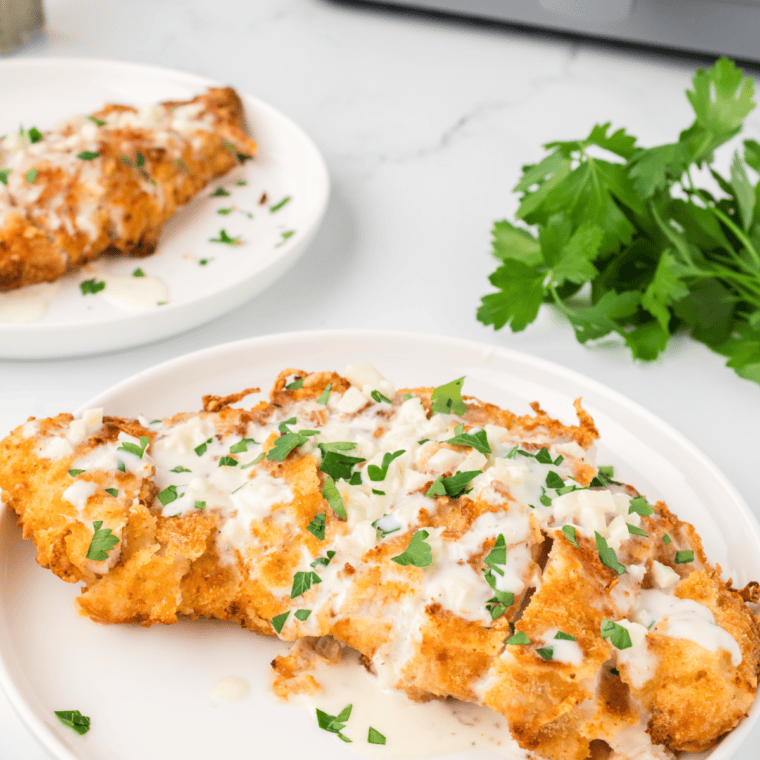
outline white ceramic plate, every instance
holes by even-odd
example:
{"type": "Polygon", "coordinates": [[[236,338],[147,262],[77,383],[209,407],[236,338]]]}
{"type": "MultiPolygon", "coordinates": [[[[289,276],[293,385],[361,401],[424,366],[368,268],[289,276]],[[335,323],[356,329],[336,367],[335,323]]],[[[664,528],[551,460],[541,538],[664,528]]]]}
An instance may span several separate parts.
{"type": "MultiPolygon", "coordinates": [[[[206,760],[210,757],[286,756],[332,760],[350,757],[347,747],[318,729],[299,707],[276,703],[269,695],[268,663],[282,645],[229,624],[211,621],[185,621],[169,627],[101,626],[77,615],[72,602],[78,591],[35,564],[32,542],[22,542],[13,514],[5,512],[0,529],[0,680],[17,710],[49,752],[59,760],[206,760]],[[241,703],[213,706],[210,694],[214,684],[224,676],[241,676],[252,684],[253,694],[241,703]],[[92,717],[92,731],[82,738],[58,723],[52,711],[75,708],[92,717]]],[[[256,384],[266,393],[281,368],[341,370],[349,363],[369,360],[398,386],[437,385],[466,374],[465,392],[524,413],[532,400],[539,400],[548,412],[567,422],[574,420],[572,400],[580,395],[600,429],[599,462],[615,465],[618,477],[635,485],[650,498],[664,498],[678,515],[696,524],[709,555],[740,585],[760,576],[760,529],[746,504],[715,466],[676,431],[634,403],[594,381],[544,361],[502,349],[447,338],[380,332],[313,332],[264,337],[220,346],[167,362],[111,388],[82,407],[104,406],[108,413],[151,418],[200,407],[203,393],[222,395],[256,384]]],[[[725,760],[731,756],[760,713],[758,702],[749,717],[711,753],[711,760],[725,760]]]]}
{"type": "MultiPolygon", "coordinates": [[[[8,358],[58,357],[101,352],[152,341],[203,323],[243,303],[277,279],[296,261],[318,226],[328,201],[329,181],[326,166],[317,148],[302,130],[269,105],[243,94],[249,131],[260,146],[257,156],[212,184],[178,213],[165,227],[156,254],[143,259],[125,256],[108,256],[62,278],[43,319],[28,323],[0,322],[0,356],[8,358]],[[102,295],[81,295],[80,282],[104,274],[128,275],[137,267],[165,282],[170,291],[168,304],[133,311],[110,303],[102,295]],[[223,229],[231,236],[242,236],[243,245],[236,247],[208,242],[223,229]],[[230,191],[230,197],[208,197],[219,185],[230,191]],[[273,214],[269,208],[289,196],[292,200],[273,214]],[[236,211],[222,217],[217,210],[234,206],[236,211]],[[264,192],[268,201],[259,203],[264,192]]],[[[143,65],[83,59],[22,59],[0,61],[0,134],[34,125],[44,130],[69,115],[92,112],[109,101],[144,106],[164,100],[189,98],[218,83],[193,75],[143,65]]]]}

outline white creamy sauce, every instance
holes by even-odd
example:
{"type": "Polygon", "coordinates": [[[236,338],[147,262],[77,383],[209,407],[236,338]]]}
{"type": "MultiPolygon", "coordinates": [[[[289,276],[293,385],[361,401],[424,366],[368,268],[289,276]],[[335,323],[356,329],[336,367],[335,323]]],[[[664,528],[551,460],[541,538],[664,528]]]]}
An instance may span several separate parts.
{"type": "Polygon", "coordinates": [[[716,624],[713,614],[707,607],[691,599],[684,599],[656,590],[645,590],[640,592],[637,602],[635,620],[648,628],[654,624],[658,632],[674,638],[686,639],[694,642],[711,652],[715,652],[719,649],[725,649],[731,656],[732,665],[737,666],[742,662],[741,650],[732,635],[716,624]]]}
{"type": "Polygon", "coordinates": [[[98,294],[102,299],[121,307],[133,310],[142,310],[152,308],[164,303],[168,303],[170,299],[169,289],[165,282],[159,278],[150,276],[137,277],[108,274],[99,277],[107,286],[98,294]]]}
{"type": "Polygon", "coordinates": [[[60,287],[59,281],[51,283],[40,283],[0,294],[0,322],[9,323],[27,323],[37,321],[43,318],[52,299],[60,287]]]}
{"type": "MultiPolygon", "coordinates": [[[[322,690],[313,696],[297,695],[288,700],[301,705],[310,713],[310,719],[316,721],[316,708],[335,716],[348,705],[352,705],[351,715],[342,733],[353,741],[345,744],[335,736],[335,741],[359,754],[388,758],[414,758],[448,754],[474,749],[491,751],[514,760],[530,757],[511,737],[506,719],[485,707],[453,700],[434,700],[424,703],[412,702],[401,691],[381,688],[377,680],[360,665],[355,654],[345,653],[342,662],[330,665],[321,663],[312,671],[322,690]],[[384,745],[367,743],[370,725],[387,739],[384,745]]],[[[327,734],[324,740],[331,741],[327,734]]]]}
{"type": "Polygon", "coordinates": [[[94,495],[98,490],[98,484],[94,482],[78,479],[62,493],[62,498],[72,504],[81,513],[84,509],[90,497],[94,495]]]}
{"type": "Polygon", "coordinates": [[[241,677],[233,676],[229,676],[221,679],[215,684],[211,692],[212,700],[216,703],[234,703],[239,702],[247,698],[250,694],[251,689],[248,681],[241,677]]]}

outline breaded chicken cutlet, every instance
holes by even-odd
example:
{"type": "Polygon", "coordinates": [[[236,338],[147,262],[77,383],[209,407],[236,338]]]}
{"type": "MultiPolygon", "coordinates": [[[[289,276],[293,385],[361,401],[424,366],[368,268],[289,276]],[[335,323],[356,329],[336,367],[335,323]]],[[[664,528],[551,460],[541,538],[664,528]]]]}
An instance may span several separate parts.
{"type": "Polygon", "coordinates": [[[108,105],[92,115],[76,117],[45,133],[32,129],[3,137],[0,144],[0,292],[56,279],[109,251],[141,256],[153,253],[164,224],[212,179],[222,175],[256,152],[256,144],[243,130],[244,114],[241,100],[233,88],[213,88],[189,101],[172,101],[139,110],[125,105],[108,105]]]}
{"type": "Polygon", "coordinates": [[[462,379],[441,386],[398,391],[369,365],[352,365],[344,375],[284,370],[267,401],[246,410],[232,407],[255,388],[227,397],[204,397],[204,411],[155,420],[102,417],[102,409],[25,423],[0,443],[0,498],[18,514],[24,537],[36,542],[38,562],[69,582],[83,582],[78,608],[97,622],[174,623],[178,615],[234,620],[250,630],[297,642],[292,654],[275,660],[275,689],[281,696],[320,688],[308,671],[314,643],[332,638],[359,651],[381,686],[399,688],[416,700],[449,697],[485,705],[505,715],[517,744],[544,759],[583,760],[592,756],[634,760],[673,758],[673,752],[707,750],[746,715],[755,697],[760,656],[760,628],[743,595],[729,587],[706,559],[698,535],[661,503],[653,504],[593,462],[597,429],[577,401],[578,425],[564,426],[533,404],[533,415],[520,416],[460,394],[462,379]]]}

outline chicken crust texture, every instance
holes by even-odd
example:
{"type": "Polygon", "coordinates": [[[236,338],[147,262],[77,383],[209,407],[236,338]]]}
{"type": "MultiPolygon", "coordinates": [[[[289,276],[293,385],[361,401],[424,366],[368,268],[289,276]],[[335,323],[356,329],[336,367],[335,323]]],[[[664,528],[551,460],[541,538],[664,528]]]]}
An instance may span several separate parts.
{"type": "Polygon", "coordinates": [[[35,541],[38,563],[68,582],[82,584],[78,610],[99,623],[171,624],[180,616],[234,621],[250,630],[295,643],[291,653],[272,662],[277,695],[314,694],[320,688],[310,669],[338,659],[344,646],[356,649],[381,686],[401,689],[413,700],[454,698],[487,706],[503,715],[518,746],[540,758],[566,760],[606,757],[618,760],[668,760],[674,752],[707,750],[743,719],[754,701],[760,664],[760,627],[746,600],[757,599],[755,586],[735,591],[709,563],[696,531],[660,502],[652,503],[594,461],[598,430],[578,399],[576,425],[562,424],[533,403],[531,414],[519,415],[461,394],[457,385],[398,390],[369,365],[351,365],[342,375],[289,368],[280,373],[268,400],[246,406],[253,387],[234,394],[204,396],[202,410],[151,421],[103,416],[102,409],[26,422],[0,442],[0,498],[17,513],[24,537],[35,541]],[[95,549],[110,535],[116,543],[100,555],[95,549]]]}

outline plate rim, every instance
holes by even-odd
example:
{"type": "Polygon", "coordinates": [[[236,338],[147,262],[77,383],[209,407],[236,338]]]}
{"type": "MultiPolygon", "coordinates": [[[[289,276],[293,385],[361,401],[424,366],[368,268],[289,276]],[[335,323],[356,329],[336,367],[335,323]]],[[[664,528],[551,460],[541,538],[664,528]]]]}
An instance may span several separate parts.
{"type": "MultiPolygon", "coordinates": [[[[71,331],[84,331],[95,324],[100,329],[123,324],[135,324],[134,334],[141,334],[140,323],[154,324],[158,321],[170,322],[178,313],[192,307],[201,311],[216,297],[238,290],[240,283],[236,282],[202,295],[188,303],[170,302],[159,311],[133,312],[108,316],[92,324],[82,320],[62,322],[52,324],[0,322],[0,334],[17,344],[25,340],[31,341],[44,335],[53,338],[65,336],[71,331]]],[[[267,119],[279,119],[308,146],[319,171],[320,181],[318,206],[310,226],[268,264],[263,274],[269,274],[273,268],[282,267],[282,271],[264,285],[264,290],[282,276],[304,253],[324,219],[332,193],[332,182],[325,157],[313,139],[295,120],[278,108],[255,96],[236,88],[245,105],[267,114],[267,119]]],[[[61,56],[48,58],[40,57],[0,59],[0,74],[9,69],[38,68],[75,68],[79,66],[91,66],[158,75],[201,87],[226,86],[220,81],[201,75],[157,65],[111,59],[61,56]]],[[[215,310],[212,315],[190,322],[179,328],[174,326],[158,331],[158,336],[143,340],[128,340],[102,348],[92,346],[70,351],[46,351],[42,353],[12,350],[0,352],[2,358],[17,359],[68,358],[77,356],[92,355],[148,344],[188,330],[217,318],[254,297],[259,291],[240,299],[231,298],[234,305],[215,310]]]]}
{"type": "MultiPolygon", "coordinates": [[[[212,360],[222,355],[254,352],[260,347],[268,347],[275,343],[286,352],[289,343],[364,339],[403,340],[442,347],[482,352],[484,360],[496,355],[583,385],[594,392],[633,411],[647,423],[675,439],[700,466],[708,470],[735,503],[751,530],[753,542],[760,546],[760,522],[742,495],[708,456],[677,429],[642,405],[600,381],[557,363],[504,346],[450,336],[390,330],[352,328],[345,329],[307,330],[268,334],[217,344],[174,357],[142,370],[110,386],[73,410],[73,414],[79,414],[86,409],[102,405],[103,401],[126,390],[135,383],[142,383],[201,361],[208,366],[216,366],[212,360]]],[[[14,709],[36,740],[57,760],[81,760],[65,744],[63,740],[38,716],[23,698],[7,666],[5,657],[0,656],[0,684],[14,709]]],[[[712,750],[711,760],[730,760],[760,718],[760,695],[758,693],[747,716],[712,750]]],[[[12,519],[11,511],[6,509],[2,519],[12,519]]]]}

